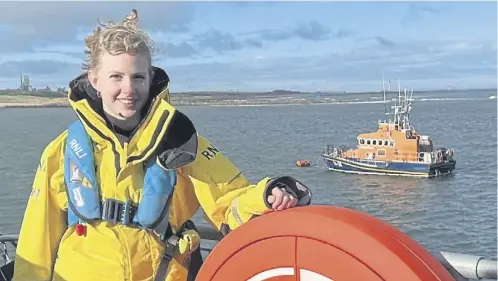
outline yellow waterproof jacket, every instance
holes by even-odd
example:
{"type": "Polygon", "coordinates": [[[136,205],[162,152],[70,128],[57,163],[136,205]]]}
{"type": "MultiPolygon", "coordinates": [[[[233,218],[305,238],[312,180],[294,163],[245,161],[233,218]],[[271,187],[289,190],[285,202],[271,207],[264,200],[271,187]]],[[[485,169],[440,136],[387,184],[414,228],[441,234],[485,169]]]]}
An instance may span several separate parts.
{"type": "MultiPolygon", "coordinates": [[[[157,236],[146,230],[101,221],[88,224],[84,237],[76,235],[74,226],[67,228],[67,215],[68,201],[64,180],[64,156],[67,134],[67,129],[44,148],[37,170],[21,228],[16,256],[14,281],[64,280],[69,281],[89,280],[96,281],[153,280],[159,264],[164,245],[157,236]]],[[[83,124],[94,144],[94,154],[97,178],[100,183],[100,193],[103,198],[113,198],[124,202],[130,198],[136,206],[141,199],[144,170],[144,161],[156,148],[164,133],[160,126],[162,118],[172,108],[169,102],[169,78],[162,69],[154,68],[155,73],[148,104],[141,124],[130,140],[122,143],[112,131],[103,114],[101,105],[84,74],[71,82],[68,96],[72,107],[83,124]]],[[[263,179],[255,185],[251,185],[239,170],[214,146],[205,137],[199,136],[197,158],[194,162],[180,169],[170,208],[170,222],[175,232],[201,207],[208,221],[219,230],[227,224],[232,230],[247,221],[254,215],[259,215],[269,211],[264,195],[268,178],[263,179]]],[[[172,261],[166,281],[186,280],[186,269],[172,261]]]]}

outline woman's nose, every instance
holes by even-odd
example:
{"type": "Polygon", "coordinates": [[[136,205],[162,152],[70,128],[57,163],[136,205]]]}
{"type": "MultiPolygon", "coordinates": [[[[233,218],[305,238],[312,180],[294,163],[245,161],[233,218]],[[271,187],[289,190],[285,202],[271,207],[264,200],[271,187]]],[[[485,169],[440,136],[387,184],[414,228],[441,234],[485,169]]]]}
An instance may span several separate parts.
{"type": "Polygon", "coordinates": [[[129,95],[132,95],[134,91],[133,88],[133,82],[129,79],[127,78],[122,80],[121,89],[122,93],[129,95]]]}

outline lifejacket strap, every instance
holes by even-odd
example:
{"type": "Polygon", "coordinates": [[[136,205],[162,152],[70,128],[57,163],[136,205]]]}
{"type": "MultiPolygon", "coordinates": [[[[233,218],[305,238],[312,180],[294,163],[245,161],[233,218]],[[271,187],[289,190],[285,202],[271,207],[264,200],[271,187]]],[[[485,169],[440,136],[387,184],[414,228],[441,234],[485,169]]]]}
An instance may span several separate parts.
{"type": "Polygon", "coordinates": [[[178,244],[179,238],[177,235],[171,235],[171,236],[163,242],[166,244],[164,250],[162,258],[159,265],[158,270],[154,279],[154,281],[164,281],[168,272],[168,268],[171,261],[174,257],[174,253],[176,248],[178,244]]]}

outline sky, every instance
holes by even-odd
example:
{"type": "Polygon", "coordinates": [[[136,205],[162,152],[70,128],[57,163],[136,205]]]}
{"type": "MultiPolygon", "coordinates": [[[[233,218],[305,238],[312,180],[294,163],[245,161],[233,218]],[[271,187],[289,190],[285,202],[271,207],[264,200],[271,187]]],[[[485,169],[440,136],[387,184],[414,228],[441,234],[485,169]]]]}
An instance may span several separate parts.
{"type": "Polygon", "coordinates": [[[66,87],[71,79],[82,73],[81,64],[84,59],[84,38],[97,26],[97,19],[121,21],[133,7],[138,10],[141,27],[148,32],[157,46],[153,64],[165,69],[170,76],[172,91],[269,91],[277,89],[304,91],[369,91],[382,89],[382,77],[392,81],[392,88],[397,88],[397,79],[401,80],[401,87],[418,90],[457,88],[497,88],[497,2],[491,2],[306,2],[84,2],[17,2],[0,2],[0,35],[0,88],[17,88],[20,83],[20,72],[28,74],[34,87],[66,87]]]}

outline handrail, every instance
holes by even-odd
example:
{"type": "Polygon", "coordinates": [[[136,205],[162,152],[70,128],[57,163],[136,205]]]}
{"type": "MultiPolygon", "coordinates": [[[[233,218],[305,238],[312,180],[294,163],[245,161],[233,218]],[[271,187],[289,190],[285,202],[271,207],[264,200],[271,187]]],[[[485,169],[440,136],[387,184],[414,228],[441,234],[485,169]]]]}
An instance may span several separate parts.
{"type": "Polygon", "coordinates": [[[10,242],[14,242],[18,240],[18,236],[17,234],[5,235],[0,234],[0,243],[10,242]]]}
{"type": "Polygon", "coordinates": [[[447,252],[439,252],[434,255],[448,270],[448,264],[453,269],[457,271],[462,277],[472,280],[477,280],[486,279],[497,280],[497,261],[495,260],[484,259],[484,258],[480,256],[457,253],[447,252]]]}
{"type": "MultiPolygon", "coordinates": [[[[470,280],[480,280],[485,279],[498,280],[497,274],[498,270],[497,265],[497,261],[495,260],[486,259],[480,256],[449,252],[441,251],[441,252],[432,253],[452,275],[458,274],[458,278],[457,281],[470,280]]],[[[200,235],[202,240],[219,241],[224,237],[213,228],[209,226],[199,225],[196,227],[200,235]]],[[[9,243],[16,243],[18,239],[18,234],[12,234],[10,235],[0,235],[0,244],[9,243]]],[[[202,249],[209,252],[213,249],[209,247],[207,248],[203,247],[202,249]]]]}

